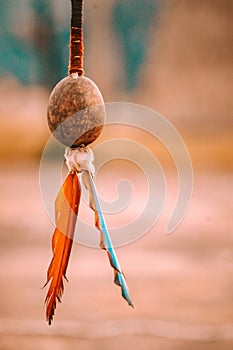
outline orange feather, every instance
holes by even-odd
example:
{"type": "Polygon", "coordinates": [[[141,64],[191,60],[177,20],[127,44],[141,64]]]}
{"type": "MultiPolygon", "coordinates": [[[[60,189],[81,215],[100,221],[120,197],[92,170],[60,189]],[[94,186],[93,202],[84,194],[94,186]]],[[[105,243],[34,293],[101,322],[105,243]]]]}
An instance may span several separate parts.
{"type": "Polygon", "coordinates": [[[46,317],[49,324],[51,324],[55,312],[57,301],[60,302],[64,291],[64,279],[67,280],[66,276],[66,272],[71,251],[79,206],[81,194],[81,190],[79,180],[77,174],[74,172],[70,172],[64,182],[58,194],[55,205],[56,228],[53,235],[52,242],[53,257],[47,272],[47,279],[46,286],[51,280],[51,283],[45,300],[46,310],[46,317]]]}

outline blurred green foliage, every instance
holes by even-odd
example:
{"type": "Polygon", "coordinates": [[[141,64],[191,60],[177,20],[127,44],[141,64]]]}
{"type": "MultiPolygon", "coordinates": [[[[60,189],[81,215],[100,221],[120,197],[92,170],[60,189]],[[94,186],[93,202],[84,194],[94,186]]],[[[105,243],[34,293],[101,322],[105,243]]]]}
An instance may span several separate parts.
{"type": "MultiPolygon", "coordinates": [[[[0,11],[1,15],[0,30],[0,77],[11,75],[15,76],[21,82],[25,84],[40,84],[46,86],[51,87],[62,78],[67,75],[67,71],[69,51],[69,20],[65,21],[65,25],[61,26],[59,22],[57,24],[56,9],[60,9],[64,6],[63,16],[70,15],[66,10],[66,6],[70,6],[68,0],[64,1],[40,0],[10,0],[6,1],[0,1],[0,11]]],[[[122,58],[125,69],[125,86],[129,89],[133,89],[137,82],[138,72],[144,60],[147,45],[148,33],[151,24],[153,20],[156,9],[156,0],[137,0],[117,1],[113,2],[112,15],[112,21],[113,29],[119,39],[122,51],[122,58]]],[[[88,35],[84,36],[88,41],[88,35]]]]}
{"type": "Polygon", "coordinates": [[[25,84],[34,83],[44,85],[51,87],[60,79],[67,74],[69,31],[69,22],[65,28],[58,28],[55,24],[53,2],[46,0],[27,0],[21,1],[9,0],[0,2],[1,23],[0,24],[0,76],[5,76],[12,75],[25,84]]]}
{"type": "Polygon", "coordinates": [[[134,88],[137,82],[139,69],[144,61],[146,53],[146,49],[148,44],[148,36],[150,27],[155,17],[155,13],[157,8],[157,4],[155,0],[117,0],[113,8],[113,23],[121,45],[122,51],[122,55],[125,68],[125,85],[130,90],[134,88]]]}

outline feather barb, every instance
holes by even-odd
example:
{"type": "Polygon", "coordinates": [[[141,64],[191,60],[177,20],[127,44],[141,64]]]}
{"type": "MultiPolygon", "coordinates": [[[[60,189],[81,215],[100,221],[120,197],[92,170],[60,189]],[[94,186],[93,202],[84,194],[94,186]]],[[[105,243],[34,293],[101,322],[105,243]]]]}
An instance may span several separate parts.
{"type": "Polygon", "coordinates": [[[81,195],[81,190],[78,175],[74,172],[70,172],[66,178],[57,196],[55,204],[55,209],[56,227],[52,239],[52,246],[53,256],[47,272],[47,280],[46,285],[51,281],[47,295],[45,299],[46,311],[46,318],[50,326],[53,319],[57,303],[57,301],[60,302],[64,291],[64,279],[67,280],[66,276],[66,272],[72,247],[75,228],[81,195]]]}

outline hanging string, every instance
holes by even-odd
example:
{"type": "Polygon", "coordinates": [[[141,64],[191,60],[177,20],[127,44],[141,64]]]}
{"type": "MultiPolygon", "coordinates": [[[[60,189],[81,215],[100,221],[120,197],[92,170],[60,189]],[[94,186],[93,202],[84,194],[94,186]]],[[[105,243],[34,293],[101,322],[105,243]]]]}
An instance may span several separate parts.
{"type": "Polygon", "coordinates": [[[84,49],[83,44],[83,28],[82,30],[83,24],[83,0],[71,0],[72,10],[71,17],[70,40],[70,52],[69,71],[68,69],[69,75],[76,73],[80,76],[84,75],[83,62],[83,53],[84,49]]]}

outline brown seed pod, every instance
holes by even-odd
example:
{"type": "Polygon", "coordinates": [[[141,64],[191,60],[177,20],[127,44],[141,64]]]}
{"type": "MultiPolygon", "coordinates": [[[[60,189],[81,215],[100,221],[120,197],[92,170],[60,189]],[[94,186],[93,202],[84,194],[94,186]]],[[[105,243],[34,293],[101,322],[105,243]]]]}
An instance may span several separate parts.
{"type": "Polygon", "coordinates": [[[72,74],[65,78],[58,83],[53,90],[50,96],[47,113],[48,123],[50,129],[56,139],[61,143],[69,147],[77,147],[83,145],[88,145],[97,139],[101,132],[104,124],[105,114],[104,100],[98,88],[93,81],[83,76],[78,76],[78,74],[72,74]]]}

